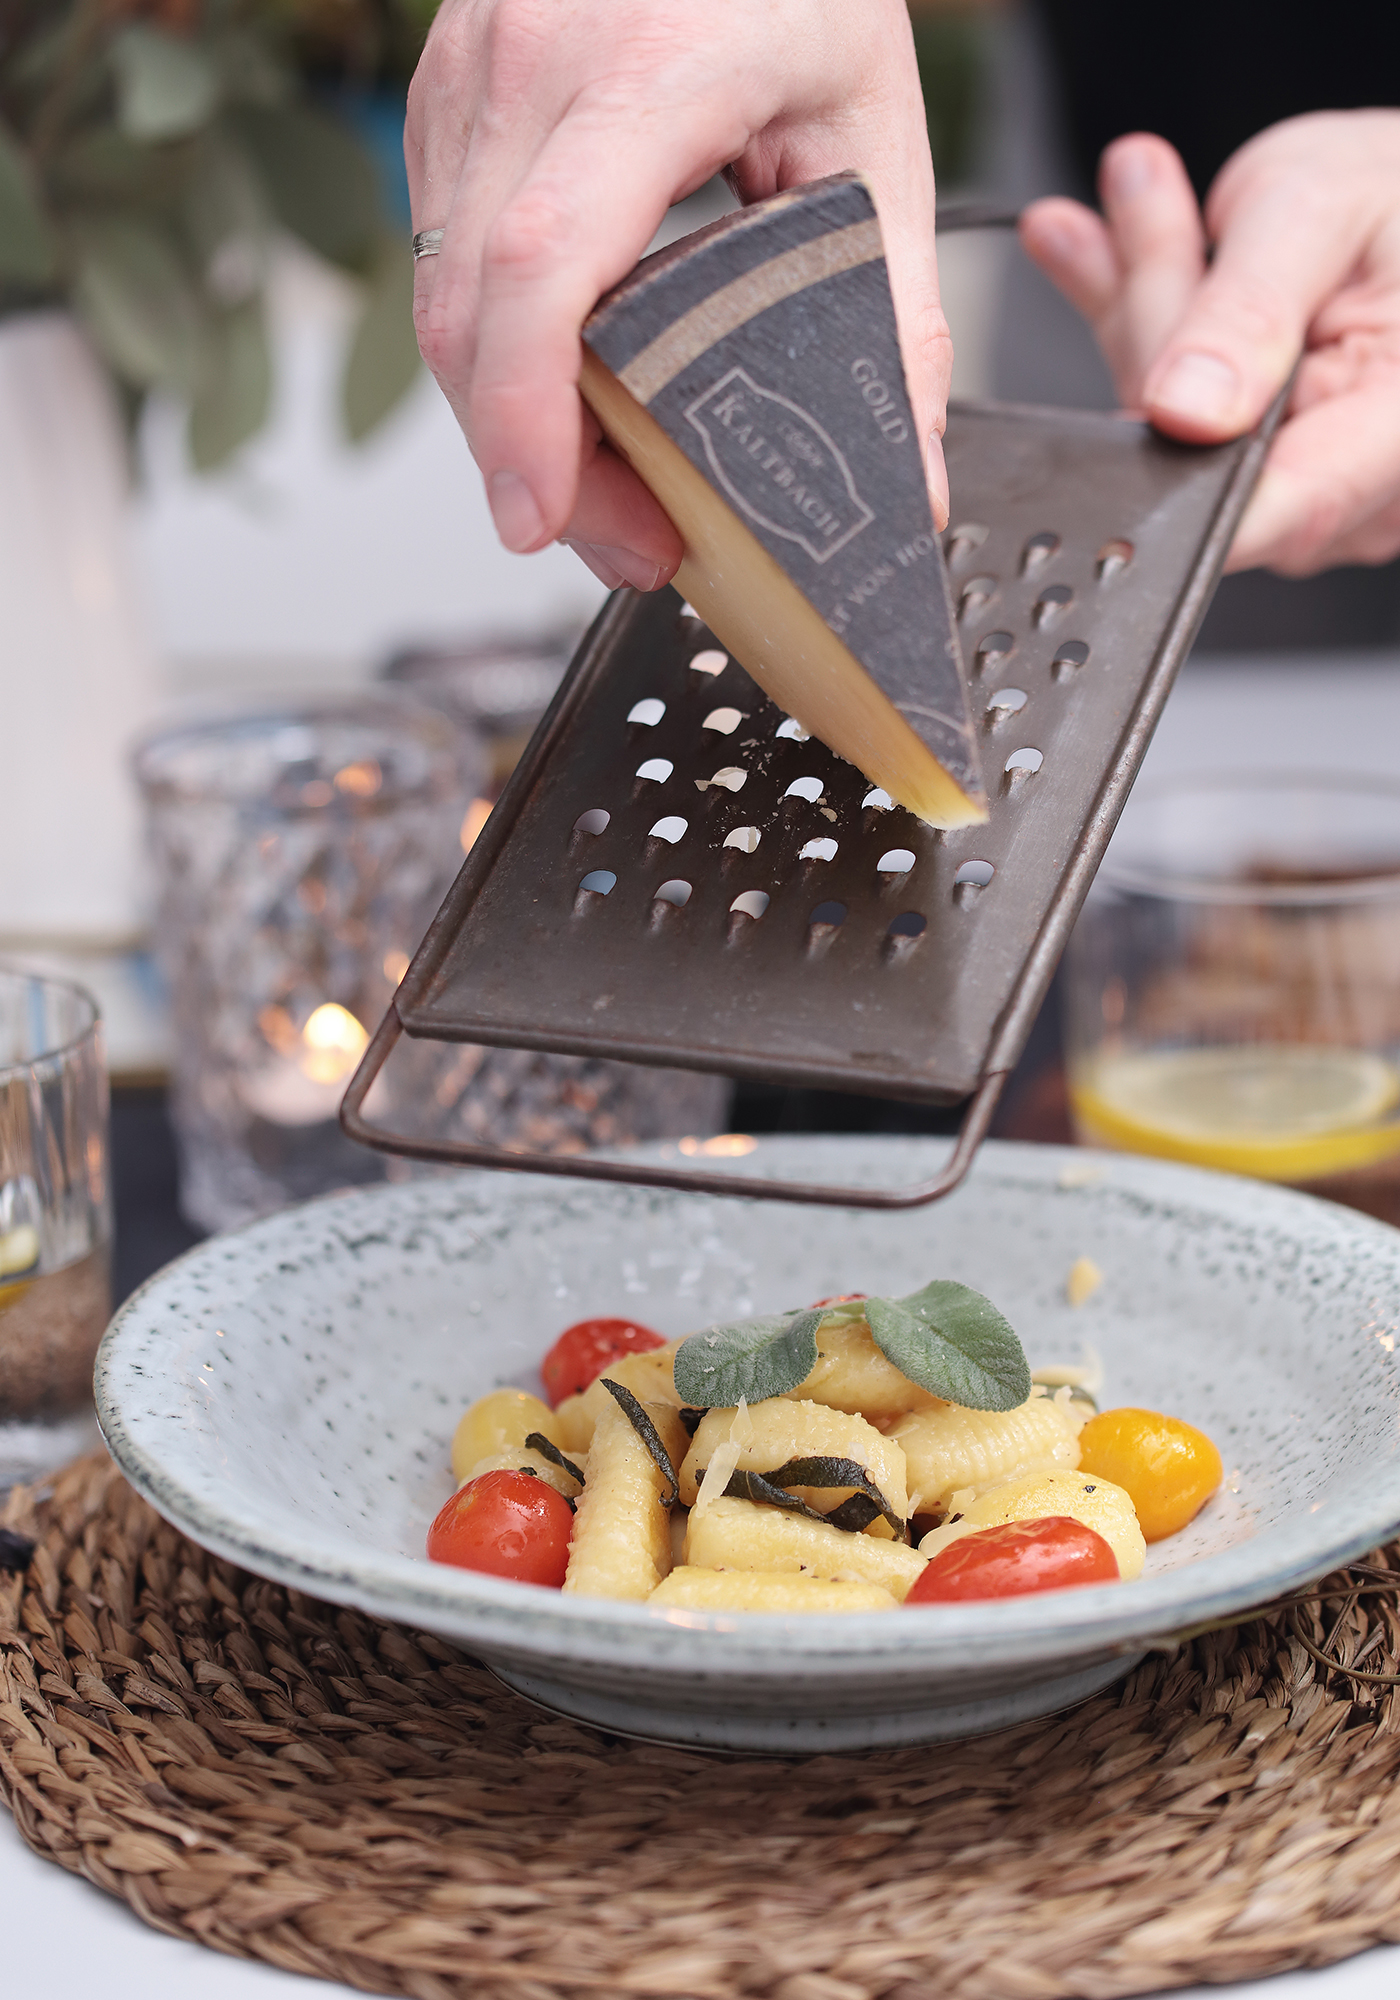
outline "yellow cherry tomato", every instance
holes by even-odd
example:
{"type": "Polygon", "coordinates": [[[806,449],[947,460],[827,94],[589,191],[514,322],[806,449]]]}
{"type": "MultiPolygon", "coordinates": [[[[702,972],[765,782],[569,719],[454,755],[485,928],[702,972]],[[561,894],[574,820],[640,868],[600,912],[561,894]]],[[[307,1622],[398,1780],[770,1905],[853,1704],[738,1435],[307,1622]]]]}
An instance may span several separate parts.
{"type": "Polygon", "coordinates": [[[1080,1433],[1080,1472],[1093,1474],[1124,1488],[1131,1498],[1146,1541],[1151,1544],[1184,1528],[1219,1485],[1223,1475],[1222,1459],[1214,1443],[1201,1431],[1179,1419],[1143,1409],[1126,1407],[1108,1410],[1090,1420],[1080,1433]]]}
{"type": "Polygon", "coordinates": [[[516,1388],[503,1388],[491,1392],[474,1402],[461,1418],[452,1441],[451,1460],[454,1477],[460,1481],[470,1476],[480,1461],[521,1448],[528,1434],[538,1431],[555,1444],[560,1442],[558,1425],[553,1412],[540,1399],[516,1388]]]}

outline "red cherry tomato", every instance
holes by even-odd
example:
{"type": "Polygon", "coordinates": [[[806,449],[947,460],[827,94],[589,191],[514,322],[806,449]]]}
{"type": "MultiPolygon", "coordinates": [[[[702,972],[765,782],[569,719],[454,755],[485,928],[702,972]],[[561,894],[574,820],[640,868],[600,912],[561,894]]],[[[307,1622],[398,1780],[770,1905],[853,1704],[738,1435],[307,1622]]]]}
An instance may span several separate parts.
{"type": "Polygon", "coordinates": [[[566,1499],[541,1479],[521,1471],[497,1468],[465,1483],[444,1506],[428,1530],[426,1553],[431,1560],[477,1571],[556,1588],[563,1586],[574,1517],[566,1499]]]}
{"type": "Polygon", "coordinates": [[[541,1363],[541,1375],[551,1406],[557,1408],[568,1396],[584,1391],[612,1362],[627,1354],[653,1350],[666,1344],[664,1338],[652,1330],[623,1318],[586,1319],[570,1326],[559,1336],[541,1363]]]}
{"type": "Polygon", "coordinates": [[[1015,1522],[970,1534],[943,1549],[928,1564],[908,1592],[905,1603],[918,1604],[1007,1597],[1079,1585],[1118,1580],[1120,1572],[1112,1547],[1101,1535],[1070,1517],[1047,1517],[1036,1520],[1015,1522]]]}

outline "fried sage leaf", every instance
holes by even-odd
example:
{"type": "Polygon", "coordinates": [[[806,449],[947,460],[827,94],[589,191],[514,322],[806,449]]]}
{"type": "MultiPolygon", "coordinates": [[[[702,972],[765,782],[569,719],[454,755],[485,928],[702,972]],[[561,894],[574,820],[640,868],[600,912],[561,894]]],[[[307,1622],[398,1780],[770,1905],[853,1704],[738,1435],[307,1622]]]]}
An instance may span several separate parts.
{"type": "Polygon", "coordinates": [[[751,1404],[780,1395],[802,1382],[817,1364],[816,1332],[825,1314],[814,1307],[793,1313],[713,1326],[683,1341],[674,1359],[675,1388],[686,1404],[707,1408],[736,1406],[742,1398],[751,1404]]]}
{"type": "Polygon", "coordinates": [[[662,1504],[668,1508],[678,1502],[679,1490],[675,1470],[665,1445],[643,1406],[633,1393],[622,1384],[604,1375],[599,1379],[621,1408],[669,1485],[671,1491],[662,1494],[662,1504]]]}
{"type": "Polygon", "coordinates": [[[724,1490],[725,1497],[744,1498],[759,1504],[770,1505],[820,1523],[826,1523],[828,1518],[799,1498],[771,1482],[758,1472],[737,1470],[731,1476],[724,1490]]]}
{"type": "Polygon", "coordinates": [[[898,1300],[868,1299],[864,1312],[877,1346],[904,1375],[935,1395],[969,1408],[1004,1411],[1018,1407],[1031,1393],[1031,1377],[1024,1350],[1010,1325],[987,1298],[954,1280],[935,1280],[918,1292],[898,1300]]]}
{"type": "MultiPolygon", "coordinates": [[[[856,1488],[858,1497],[872,1504],[873,1512],[867,1512],[859,1524],[862,1529],[878,1514],[884,1517],[900,1538],[906,1535],[906,1525],[861,1464],[853,1459],[830,1455],[817,1455],[791,1459],[765,1475],[767,1481],[780,1488],[799,1486],[815,1488],[856,1488]]],[[[835,1520],[852,1504],[848,1501],[822,1519],[845,1527],[845,1520],[835,1520]]]]}
{"type": "Polygon", "coordinates": [[[542,1433],[532,1432],[524,1439],[525,1447],[533,1450],[573,1478],[582,1486],[585,1482],[585,1473],[542,1433]]]}

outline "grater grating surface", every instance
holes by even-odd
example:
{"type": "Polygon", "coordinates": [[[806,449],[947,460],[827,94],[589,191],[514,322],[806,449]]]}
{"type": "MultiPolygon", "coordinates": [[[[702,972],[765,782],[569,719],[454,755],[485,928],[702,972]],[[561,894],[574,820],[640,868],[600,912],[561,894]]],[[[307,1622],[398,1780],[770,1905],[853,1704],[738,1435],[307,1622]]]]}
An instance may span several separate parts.
{"type": "Polygon", "coordinates": [[[798,732],[672,593],[615,595],[590,634],[413,964],[345,1102],[346,1129],[370,1143],[433,1157],[811,1199],[915,1203],[954,1185],[989,1119],[1000,1080],[1015,1061],[1176,673],[1202,616],[1266,446],[1266,433],[1212,450],[1173,445],[1132,419],[985,404],[954,408],[946,442],[955,518],[944,540],[982,744],[991,812],[987,825],[942,834],[880,799],[859,772],[798,732]],[[575,1158],[564,1161],[397,1140],[365,1122],[360,1107],[400,1025],[415,1037],[544,1048],[946,1104],[977,1092],[956,1157],[937,1184],[900,1194],[811,1189],[575,1158]]]}

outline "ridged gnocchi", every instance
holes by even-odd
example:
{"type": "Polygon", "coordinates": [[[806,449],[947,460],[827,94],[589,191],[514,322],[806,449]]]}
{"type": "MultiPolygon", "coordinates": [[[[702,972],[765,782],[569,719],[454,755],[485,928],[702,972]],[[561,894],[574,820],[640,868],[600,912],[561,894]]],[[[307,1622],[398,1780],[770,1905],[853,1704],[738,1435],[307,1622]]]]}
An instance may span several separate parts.
{"type": "Polygon", "coordinates": [[[1130,1498],[1123,1489],[1106,1480],[1078,1472],[1052,1471],[1032,1474],[998,1486],[980,1497],[956,1505],[949,1521],[922,1538],[918,1553],[929,1559],[962,1535],[1011,1522],[1062,1516],[1079,1521],[1103,1537],[1114,1551],[1122,1579],[1132,1580],[1142,1573],[1147,1546],[1130,1498]]]}
{"type": "Polygon", "coordinates": [[[970,1489],[974,1496],[1033,1472],[1075,1469],[1079,1463],[1078,1437],[1086,1414],[1082,1406],[1071,1407],[1068,1393],[1061,1399],[1033,1390],[1031,1397],[1016,1409],[1005,1412],[969,1409],[946,1401],[903,1417],[887,1434],[905,1452],[911,1514],[942,1511],[953,1493],[970,1489]]]}
{"type": "MultiPolygon", "coordinates": [[[[670,1512],[662,1497],[670,1485],[621,1407],[610,1398],[598,1415],[589,1454],[589,1478],[578,1500],[564,1591],[582,1595],[637,1600],[646,1599],[671,1568],[670,1512]]],[[[687,1440],[676,1410],[659,1402],[643,1406],[674,1466],[687,1440]]]]}

